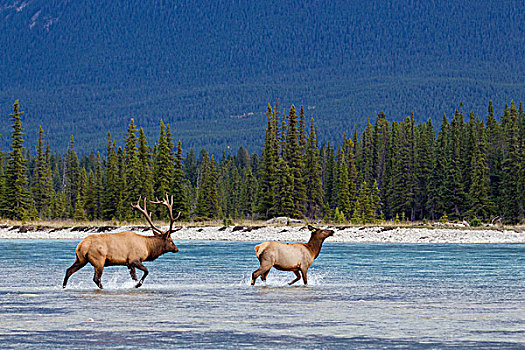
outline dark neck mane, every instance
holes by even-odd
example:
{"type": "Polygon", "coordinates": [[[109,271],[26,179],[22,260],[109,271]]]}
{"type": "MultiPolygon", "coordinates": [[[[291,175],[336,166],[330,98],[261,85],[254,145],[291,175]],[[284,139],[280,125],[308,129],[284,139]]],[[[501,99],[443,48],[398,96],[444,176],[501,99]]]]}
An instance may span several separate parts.
{"type": "Polygon", "coordinates": [[[156,259],[161,255],[165,253],[164,248],[164,241],[162,238],[154,236],[147,236],[147,240],[148,256],[147,261],[152,261],[156,259]]]}
{"type": "Polygon", "coordinates": [[[324,240],[314,233],[313,233],[307,245],[310,249],[314,255],[314,259],[317,258],[319,254],[324,240]]]}

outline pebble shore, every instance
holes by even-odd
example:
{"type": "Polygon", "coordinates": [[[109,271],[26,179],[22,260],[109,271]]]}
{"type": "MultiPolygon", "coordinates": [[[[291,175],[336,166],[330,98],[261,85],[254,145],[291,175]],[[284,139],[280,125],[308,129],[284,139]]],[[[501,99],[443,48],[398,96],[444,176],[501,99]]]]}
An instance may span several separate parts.
{"type": "MultiPolygon", "coordinates": [[[[357,243],[361,242],[378,243],[525,243],[525,232],[517,230],[438,228],[414,228],[394,227],[367,226],[363,227],[330,227],[334,232],[334,236],[329,238],[329,242],[340,242],[357,243]]],[[[238,241],[251,241],[258,242],[268,240],[288,242],[305,242],[310,238],[310,232],[305,227],[295,226],[242,226],[216,227],[185,227],[173,233],[172,237],[176,240],[215,240],[238,241]]],[[[0,239],[67,239],[80,240],[91,234],[98,234],[104,232],[134,231],[146,235],[151,234],[149,227],[141,226],[95,227],[82,227],[60,228],[25,226],[14,226],[2,225],[0,229],[0,239]]],[[[329,226],[319,226],[325,228],[329,226]]]]}

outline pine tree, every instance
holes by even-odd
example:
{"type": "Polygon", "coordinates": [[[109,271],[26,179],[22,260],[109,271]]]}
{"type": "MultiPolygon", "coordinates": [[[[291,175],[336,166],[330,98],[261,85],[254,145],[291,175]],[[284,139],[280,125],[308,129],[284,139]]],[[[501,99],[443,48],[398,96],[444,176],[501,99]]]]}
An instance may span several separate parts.
{"type": "Polygon", "coordinates": [[[518,112],[515,103],[511,100],[511,106],[505,109],[505,113],[502,119],[503,134],[504,140],[504,151],[502,165],[502,193],[504,218],[506,222],[514,224],[518,222],[520,218],[520,208],[521,206],[519,193],[520,187],[519,181],[516,175],[520,174],[520,167],[521,153],[519,137],[518,112]]]}
{"type": "Polygon", "coordinates": [[[442,214],[447,212],[449,208],[448,206],[450,195],[450,188],[448,188],[445,181],[449,171],[449,160],[447,156],[449,124],[445,114],[443,118],[437,140],[435,143],[432,159],[431,173],[427,185],[427,192],[428,196],[427,203],[427,209],[432,220],[436,220],[440,218],[442,214]]]}
{"type": "MultiPolygon", "coordinates": [[[[487,155],[487,162],[489,169],[490,197],[491,202],[494,203],[494,208],[500,208],[505,204],[501,202],[502,197],[501,194],[501,186],[502,172],[501,165],[503,157],[503,139],[501,127],[494,115],[494,111],[492,101],[489,101],[487,123],[485,130],[487,145],[486,151],[487,155]]],[[[495,213],[492,210],[491,215],[495,213]]]]}
{"type": "Polygon", "coordinates": [[[256,177],[253,174],[250,164],[243,169],[242,178],[241,199],[240,203],[244,216],[253,219],[258,207],[257,197],[258,189],[258,185],[256,177]]]}
{"type": "Polygon", "coordinates": [[[428,182],[429,184],[433,164],[432,157],[434,150],[434,131],[431,119],[428,119],[427,123],[418,125],[415,134],[415,162],[414,167],[416,184],[415,185],[415,192],[414,194],[416,214],[416,219],[422,219],[426,217],[427,213],[428,191],[428,182]]]}
{"type": "MultiPolygon", "coordinates": [[[[375,162],[374,151],[373,130],[372,126],[368,118],[367,121],[367,126],[363,132],[361,140],[357,149],[358,150],[355,155],[356,159],[356,166],[360,175],[360,181],[364,181],[370,184],[373,180],[371,179],[375,178],[375,162]]],[[[353,140],[355,142],[357,141],[353,140]]]]}
{"type": "Polygon", "coordinates": [[[187,218],[189,214],[189,202],[188,204],[186,185],[187,180],[186,180],[183,168],[183,163],[182,144],[180,140],[178,141],[177,150],[175,156],[174,170],[173,175],[173,179],[172,192],[174,196],[173,208],[175,212],[181,212],[181,218],[187,218]]]}
{"type": "Polygon", "coordinates": [[[284,158],[290,171],[293,181],[293,194],[292,192],[294,207],[293,216],[301,218],[305,215],[306,190],[303,174],[304,165],[302,157],[302,151],[299,142],[300,140],[297,128],[297,116],[295,112],[295,106],[292,104],[288,118],[288,126],[286,136],[286,143],[284,153],[284,158]]]}
{"type": "Polygon", "coordinates": [[[338,151],[338,171],[337,194],[337,202],[336,207],[344,214],[347,219],[351,217],[352,206],[350,201],[351,197],[349,189],[348,166],[345,155],[345,150],[341,147],[338,151]]]}
{"type": "Polygon", "coordinates": [[[97,152],[95,172],[94,176],[95,196],[95,206],[96,206],[94,218],[97,219],[101,219],[102,215],[103,203],[105,190],[104,185],[104,181],[102,165],[102,160],[99,152],[97,152]]]}
{"type": "Polygon", "coordinates": [[[164,126],[162,119],[160,125],[160,133],[155,160],[154,175],[155,184],[154,189],[154,195],[159,198],[163,198],[167,194],[171,194],[171,181],[174,171],[174,165],[173,152],[171,146],[171,140],[167,137],[168,126],[164,126]]]}
{"type": "Polygon", "coordinates": [[[23,112],[19,111],[19,102],[17,99],[13,106],[13,112],[10,119],[12,123],[13,131],[11,135],[11,151],[8,155],[5,176],[4,198],[2,208],[2,216],[12,219],[28,219],[30,215],[30,207],[29,192],[27,188],[28,180],[26,175],[27,167],[27,161],[24,157],[23,136],[24,135],[21,122],[21,116],[23,112]]]}
{"type": "Polygon", "coordinates": [[[191,185],[195,187],[197,186],[198,172],[198,168],[197,159],[194,151],[192,147],[189,153],[184,160],[184,170],[186,178],[188,179],[191,185]]]}
{"type": "Polygon", "coordinates": [[[335,208],[336,204],[337,186],[337,168],[335,160],[335,156],[334,151],[330,142],[322,148],[323,160],[323,188],[325,197],[324,201],[327,206],[327,210],[331,210],[335,208]]]}
{"type": "Polygon", "coordinates": [[[294,178],[291,170],[288,166],[287,162],[281,157],[279,157],[278,162],[277,168],[279,169],[278,176],[279,180],[278,187],[278,192],[276,197],[276,203],[273,205],[276,209],[276,214],[280,216],[292,217],[295,213],[294,208],[294,178]]]}
{"type": "Polygon", "coordinates": [[[75,210],[76,202],[79,197],[80,168],[78,158],[74,148],[74,138],[72,135],[70,139],[70,144],[68,149],[64,158],[63,188],[63,192],[65,193],[66,197],[66,209],[69,213],[70,218],[74,216],[75,210]]]}
{"type": "Polygon", "coordinates": [[[375,222],[377,220],[378,216],[381,211],[381,203],[380,192],[377,181],[374,181],[374,183],[371,190],[370,199],[369,217],[371,221],[371,222],[375,222]]]}
{"type": "Polygon", "coordinates": [[[362,182],[359,189],[352,217],[352,221],[356,223],[365,224],[370,222],[369,218],[371,210],[370,195],[370,190],[366,182],[362,182]]]}
{"type": "Polygon", "coordinates": [[[195,211],[196,216],[211,218],[215,218],[220,217],[217,189],[217,174],[215,169],[216,165],[213,156],[209,157],[208,153],[204,150],[202,158],[200,175],[197,201],[195,211]]]}
{"type": "MultiPolygon", "coordinates": [[[[123,170],[125,187],[124,190],[124,196],[123,201],[126,203],[133,203],[138,200],[138,199],[141,194],[141,184],[144,180],[141,170],[138,155],[137,140],[136,133],[137,129],[134,123],[134,119],[131,119],[127,131],[125,140],[124,157],[125,166],[123,170]]],[[[124,205],[123,208],[124,212],[122,214],[127,220],[134,216],[137,217],[137,213],[133,211],[130,205],[124,205]]]]}
{"type": "Polygon", "coordinates": [[[270,105],[268,105],[267,112],[267,127],[262,155],[261,165],[259,171],[260,206],[259,211],[267,218],[275,215],[276,211],[275,204],[277,199],[276,196],[276,188],[278,187],[277,168],[278,152],[279,146],[276,116],[270,105]]]}
{"type": "Polygon", "coordinates": [[[4,200],[5,196],[5,179],[4,168],[5,170],[4,162],[4,158],[2,150],[0,149],[0,217],[4,214],[3,210],[1,208],[4,208],[5,206],[4,200]]]}
{"type": "Polygon", "coordinates": [[[120,196],[120,182],[117,155],[115,151],[115,144],[111,137],[110,133],[108,131],[107,142],[106,171],[105,182],[104,186],[105,190],[102,202],[102,217],[107,220],[118,218],[117,208],[119,204],[120,196]]]}
{"type": "MultiPolygon", "coordinates": [[[[92,170],[90,170],[88,175],[85,189],[84,194],[84,209],[86,217],[90,220],[95,220],[97,213],[97,193],[95,180],[95,176],[92,170]]],[[[85,172],[85,169],[82,170],[85,172]]]]}
{"type": "Polygon", "coordinates": [[[473,151],[471,166],[471,184],[469,194],[469,209],[467,213],[471,218],[477,217],[483,219],[490,219],[490,211],[492,204],[490,201],[489,173],[489,169],[485,159],[486,145],[483,124],[478,127],[477,137],[473,151]]]}
{"type": "Polygon", "coordinates": [[[390,144],[390,123],[386,119],[386,115],[382,112],[377,115],[373,131],[373,155],[374,177],[377,181],[381,194],[384,195],[385,191],[385,183],[388,151],[390,144]]]}
{"type": "Polygon", "coordinates": [[[520,101],[518,113],[519,144],[520,152],[519,150],[520,157],[519,162],[519,172],[517,178],[518,193],[519,213],[519,219],[521,223],[525,218],[525,112],[522,104],[520,101]]]}
{"type": "Polygon", "coordinates": [[[303,177],[305,181],[306,189],[306,216],[310,218],[322,217],[324,209],[324,198],[322,179],[322,170],[320,162],[320,158],[316,131],[314,125],[314,120],[312,117],[311,121],[310,130],[306,146],[305,154],[304,171],[303,177]]]}
{"type": "Polygon", "coordinates": [[[449,161],[449,171],[448,171],[445,184],[449,187],[451,194],[449,198],[450,208],[453,214],[452,217],[461,218],[463,211],[463,206],[466,201],[464,174],[464,170],[463,168],[465,163],[464,158],[465,157],[464,142],[465,124],[462,109],[460,111],[456,110],[453,120],[451,121],[447,154],[449,161]]]}
{"type": "Polygon", "coordinates": [[[35,166],[34,181],[32,189],[32,195],[38,215],[40,219],[47,217],[48,213],[47,213],[51,203],[52,191],[52,182],[51,171],[49,167],[49,147],[44,151],[44,132],[41,126],[39,129],[39,134],[36,151],[37,154],[35,166]]]}

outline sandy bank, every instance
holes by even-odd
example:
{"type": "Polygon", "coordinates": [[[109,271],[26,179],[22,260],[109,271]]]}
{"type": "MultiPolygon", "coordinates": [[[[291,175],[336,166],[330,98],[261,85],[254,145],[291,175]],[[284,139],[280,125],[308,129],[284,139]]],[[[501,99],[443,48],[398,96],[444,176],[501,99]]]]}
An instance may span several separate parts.
{"type": "MultiPolygon", "coordinates": [[[[525,233],[512,230],[456,229],[452,228],[395,228],[379,227],[354,227],[334,228],[335,235],[328,240],[332,242],[367,242],[390,243],[525,243],[525,233]]],[[[173,234],[174,240],[218,240],[241,241],[262,241],[266,240],[285,241],[307,241],[310,234],[306,228],[291,226],[238,226],[234,227],[189,227],[181,229],[173,234]]],[[[116,232],[130,230],[147,235],[151,233],[148,227],[140,226],[104,227],[84,227],[60,228],[25,226],[5,226],[0,226],[0,239],[69,239],[80,240],[88,235],[104,232],[116,232]]]]}

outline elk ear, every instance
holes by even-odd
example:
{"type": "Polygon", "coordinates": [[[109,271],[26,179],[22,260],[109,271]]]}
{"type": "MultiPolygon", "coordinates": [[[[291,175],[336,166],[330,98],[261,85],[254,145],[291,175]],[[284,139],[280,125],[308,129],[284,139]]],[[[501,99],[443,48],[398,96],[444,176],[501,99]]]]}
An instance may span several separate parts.
{"type": "Polygon", "coordinates": [[[310,231],[314,232],[318,229],[312,226],[313,225],[309,225],[307,226],[310,231]]]}

